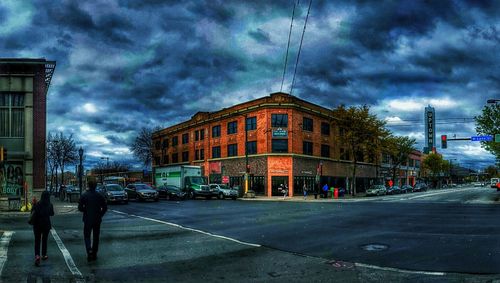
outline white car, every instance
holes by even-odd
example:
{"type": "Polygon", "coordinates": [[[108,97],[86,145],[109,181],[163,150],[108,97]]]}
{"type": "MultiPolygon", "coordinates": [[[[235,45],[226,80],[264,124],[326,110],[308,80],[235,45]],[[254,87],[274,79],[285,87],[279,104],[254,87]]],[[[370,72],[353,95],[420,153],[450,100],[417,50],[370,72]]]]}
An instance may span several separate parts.
{"type": "Polygon", "coordinates": [[[237,199],[238,195],[238,190],[234,189],[231,188],[224,184],[209,184],[211,190],[214,189],[217,191],[217,196],[219,199],[223,199],[227,197],[232,199],[235,200],[237,199]]]}
{"type": "Polygon", "coordinates": [[[473,183],[474,187],[482,187],[483,186],[481,182],[475,182],[473,183]]]}

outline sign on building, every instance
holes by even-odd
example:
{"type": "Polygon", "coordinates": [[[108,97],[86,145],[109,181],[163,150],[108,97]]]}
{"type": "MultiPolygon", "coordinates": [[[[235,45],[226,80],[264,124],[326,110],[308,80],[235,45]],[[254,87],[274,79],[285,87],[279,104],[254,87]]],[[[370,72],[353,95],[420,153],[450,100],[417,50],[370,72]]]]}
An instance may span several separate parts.
{"type": "Polygon", "coordinates": [[[435,111],[433,107],[429,106],[425,108],[425,139],[426,139],[425,143],[426,147],[430,150],[434,148],[436,143],[435,140],[435,111]]]}
{"type": "Polygon", "coordinates": [[[275,137],[282,137],[284,138],[288,136],[287,130],[281,129],[283,128],[276,128],[278,129],[273,129],[272,131],[272,135],[273,139],[275,137]]]}

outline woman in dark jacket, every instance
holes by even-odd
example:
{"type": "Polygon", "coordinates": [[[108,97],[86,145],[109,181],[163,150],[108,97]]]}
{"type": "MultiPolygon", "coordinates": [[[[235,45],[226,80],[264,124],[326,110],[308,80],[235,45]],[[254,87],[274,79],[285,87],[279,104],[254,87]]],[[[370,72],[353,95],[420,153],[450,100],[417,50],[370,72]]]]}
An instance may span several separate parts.
{"type": "Polygon", "coordinates": [[[51,224],[50,217],[54,215],[54,211],[53,206],[50,201],[50,193],[47,191],[43,191],[41,196],[41,200],[34,205],[32,209],[32,213],[34,213],[33,220],[33,230],[35,238],[35,265],[39,267],[40,261],[40,241],[42,241],[42,259],[44,260],[48,259],[47,252],[47,245],[48,235],[51,228],[51,224]]]}

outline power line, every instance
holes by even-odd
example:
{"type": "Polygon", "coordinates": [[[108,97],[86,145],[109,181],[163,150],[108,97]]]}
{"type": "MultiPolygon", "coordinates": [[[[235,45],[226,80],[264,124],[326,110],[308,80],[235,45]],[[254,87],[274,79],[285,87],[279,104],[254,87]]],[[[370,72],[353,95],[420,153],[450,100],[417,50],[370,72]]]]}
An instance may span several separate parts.
{"type": "MultiPolygon", "coordinates": [[[[288,39],[287,48],[286,53],[284,66],[280,91],[281,93],[283,87],[285,76],[286,71],[287,63],[288,56],[290,43],[291,35],[293,24],[294,16],[296,5],[295,1],[294,3],[292,15],[290,27],[288,39]]],[[[297,4],[298,2],[300,0],[297,0],[297,4]]]]}
{"type": "Polygon", "coordinates": [[[301,51],[302,43],[303,45],[303,40],[305,32],[308,19],[312,3],[312,0],[310,0],[308,10],[305,21],[303,31],[301,38],[298,54],[296,60],[295,68],[290,91],[290,95],[292,94],[297,68],[301,51]]]}

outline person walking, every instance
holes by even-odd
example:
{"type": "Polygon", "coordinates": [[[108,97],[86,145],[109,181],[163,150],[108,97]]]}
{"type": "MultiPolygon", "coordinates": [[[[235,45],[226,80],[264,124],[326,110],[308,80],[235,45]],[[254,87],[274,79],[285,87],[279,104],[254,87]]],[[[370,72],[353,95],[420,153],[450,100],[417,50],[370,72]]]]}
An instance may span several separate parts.
{"type": "Polygon", "coordinates": [[[307,198],[307,195],[308,189],[305,182],[303,184],[303,188],[304,200],[308,199],[307,198]]]}
{"type": "Polygon", "coordinates": [[[82,219],[84,223],[84,238],[87,255],[87,260],[88,262],[96,260],[98,251],[99,243],[100,229],[102,218],[107,210],[107,206],[105,198],[100,194],[96,192],[97,183],[95,179],[90,179],[88,182],[88,189],[80,198],[78,206],[79,211],[83,212],[83,215],[82,219]],[[93,237],[93,240],[91,244],[91,233],[93,237]]]}
{"type": "Polygon", "coordinates": [[[50,193],[47,191],[43,191],[41,195],[40,201],[33,205],[31,213],[32,213],[29,223],[33,225],[33,229],[35,241],[34,249],[35,253],[35,265],[38,266],[40,265],[40,259],[44,260],[48,260],[47,249],[47,244],[48,236],[49,232],[52,227],[50,217],[54,215],[54,211],[53,206],[50,201],[50,193]],[[40,245],[41,243],[42,256],[40,258],[40,245]]]}

